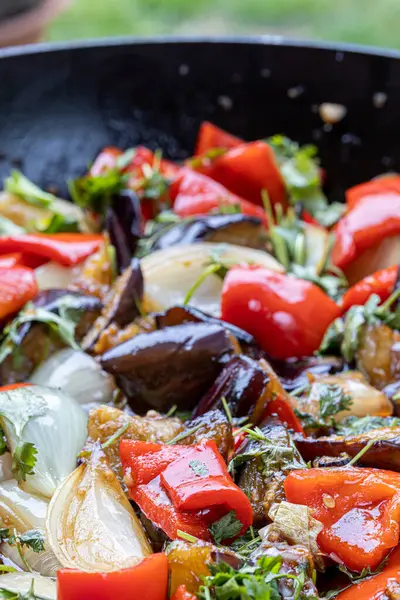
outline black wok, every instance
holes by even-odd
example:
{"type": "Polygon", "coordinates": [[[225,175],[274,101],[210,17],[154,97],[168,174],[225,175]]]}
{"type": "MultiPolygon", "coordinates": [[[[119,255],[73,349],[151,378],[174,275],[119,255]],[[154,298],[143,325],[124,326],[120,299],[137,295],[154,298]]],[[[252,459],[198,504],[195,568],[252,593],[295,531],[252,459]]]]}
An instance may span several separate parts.
{"type": "Polygon", "coordinates": [[[98,151],[105,145],[114,144],[124,148],[143,143],[153,148],[161,147],[167,156],[180,160],[191,152],[200,121],[206,118],[247,140],[282,132],[301,142],[314,142],[319,146],[323,163],[329,174],[328,186],[331,197],[340,198],[345,187],[388,170],[400,170],[400,53],[341,46],[324,46],[264,37],[252,39],[140,40],[125,39],[9,49],[0,52],[0,179],[16,165],[43,187],[55,186],[65,191],[64,180],[81,174],[98,151]],[[342,103],[347,109],[346,117],[331,127],[324,125],[317,108],[323,102],[342,103]]]}

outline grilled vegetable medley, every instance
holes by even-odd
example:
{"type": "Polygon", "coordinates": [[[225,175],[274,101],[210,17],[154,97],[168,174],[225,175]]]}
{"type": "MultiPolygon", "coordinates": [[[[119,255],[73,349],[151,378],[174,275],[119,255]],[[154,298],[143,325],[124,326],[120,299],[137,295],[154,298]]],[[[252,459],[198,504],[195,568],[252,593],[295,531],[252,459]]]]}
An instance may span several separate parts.
{"type": "Polygon", "coordinates": [[[330,198],[330,175],[320,167],[314,146],[301,146],[281,135],[247,143],[205,121],[200,130],[194,155],[179,165],[142,146],[123,151],[113,147],[103,148],[86,174],[69,183],[69,201],[41,189],[18,170],[9,174],[0,197],[0,597],[15,600],[325,600],[394,600],[400,592],[400,174],[383,174],[347,190],[344,198],[330,198]]]}

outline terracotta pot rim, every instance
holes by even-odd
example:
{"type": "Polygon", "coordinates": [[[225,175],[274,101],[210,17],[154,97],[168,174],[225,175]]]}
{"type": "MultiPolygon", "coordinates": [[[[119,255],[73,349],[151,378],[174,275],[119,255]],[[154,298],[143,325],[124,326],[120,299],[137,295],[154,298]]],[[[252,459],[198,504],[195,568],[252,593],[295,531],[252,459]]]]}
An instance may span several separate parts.
{"type": "Polygon", "coordinates": [[[39,6],[10,18],[0,21],[0,45],[14,44],[16,40],[28,37],[33,33],[39,31],[43,28],[60,12],[70,3],[70,0],[45,0],[39,6]]]}

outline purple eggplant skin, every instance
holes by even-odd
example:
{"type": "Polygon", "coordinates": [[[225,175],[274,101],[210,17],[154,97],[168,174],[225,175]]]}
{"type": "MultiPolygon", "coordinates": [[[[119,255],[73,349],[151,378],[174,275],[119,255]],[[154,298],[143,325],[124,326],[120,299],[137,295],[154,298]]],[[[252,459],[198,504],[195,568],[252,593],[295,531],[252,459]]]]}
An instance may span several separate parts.
{"type": "Polygon", "coordinates": [[[132,258],[136,251],[138,242],[141,237],[142,219],[140,206],[140,202],[136,194],[132,190],[126,189],[112,198],[112,204],[107,210],[105,222],[105,228],[110,237],[111,244],[115,247],[117,260],[118,272],[120,273],[129,266],[132,258]]]}
{"type": "Polygon", "coordinates": [[[133,258],[129,266],[117,279],[113,286],[111,295],[103,309],[101,314],[82,342],[82,348],[87,351],[92,350],[100,335],[111,323],[116,323],[121,329],[133,321],[140,313],[140,306],[142,301],[144,289],[144,282],[139,259],[133,258]]]}
{"type": "MultiPolygon", "coordinates": [[[[57,350],[65,347],[65,343],[61,339],[47,324],[39,322],[29,322],[21,325],[17,332],[17,353],[13,352],[0,364],[0,384],[4,385],[23,382],[28,378],[41,362],[57,350]]],[[[60,304],[63,298],[71,296],[76,299],[76,306],[72,310],[79,319],[75,329],[75,338],[78,342],[89,330],[100,313],[102,303],[98,298],[77,292],[58,289],[40,291],[33,301],[34,306],[59,314],[60,304]]]]}
{"type": "Polygon", "coordinates": [[[189,322],[200,322],[219,325],[226,329],[238,340],[241,345],[248,346],[256,345],[256,342],[253,336],[242,329],[222,320],[208,314],[194,307],[186,306],[175,306],[168,309],[164,312],[155,314],[155,318],[156,324],[159,329],[170,326],[174,326],[189,322]]]}
{"type": "Polygon", "coordinates": [[[269,381],[268,375],[255,360],[243,355],[236,355],[228,362],[219,375],[212,386],[201,399],[194,412],[195,417],[199,416],[210,410],[218,408],[222,408],[221,398],[224,397],[233,417],[240,417],[244,416],[249,417],[254,411],[258,400],[265,389],[269,381]]]}
{"type": "Polygon", "coordinates": [[[149,250],[152,251],[165,249],[177,245],[190,244],[202,241],[222,243],[229,243],[257,248],[265,248],[265,239],[261,221],[255,217],[235,213],[237,214],[221,214],[202,216],[198,216],[194,219],[185,219],[177,223],[165,225],[156,231],[149,239],[149,250]]]}
{"type": "Polygon", "coordinates": [[[344,360],[334,356],[316,356],[298,360],[291,359],[284,361],[278,361],[267,358],[274,370],[278,375],[283,386],[286,391],[291,392],[298,388],[309,384],[308,373],[318,376],[336,374],[347,370],[344,360]]]}
{"type": "Polygon", "coordinates": [[[228,332],[218,325],[198,323],[189,323],[144,334],[140,334],[101,355],[100,362],[104,370],[115,376],[117,384],[126,396],[132,409],[140,414],[152,408],[164,413],[174,404],[180,409],[190,410],[194,407],[206,391],[210,387],[233,352],[233,346],[228,332]]]}
{"type": "MultiPolygon", "coordinates": [[[[80,319],[76,327],[75,334],[78,341],[85,335],[99,315],[103,306],[101,301],[96,297],[88,295],[75,291],[70,291],[63,289],[50,289],[39,292],[32,302],[37,307],[43,308],[54,313],[59,314],[60,303],[65,296],[73,297],[77,303],[73,310],[81,315],[80,319]]],[[[18,332],[21,342],[30,329],[35,326],[35,323],[25,323],[20,328],[18,332]]]]}
{"type": "Polygon", "coordinates": [[[334,435],[318,438],[304,437],[300,434],[295,434],[293,437],[295,444],[300,453],[306,462],[315,460],[320,457],[341,457],[345,454],[352,458],[358,454],[366,445],[371,440],[375,440],[373,444],[358,461],[358,464],[362,466],[396,471],[400,471],[400,427],[384,427],[386,428],[375,429],[356,436],[346,436],[334,435]]]}

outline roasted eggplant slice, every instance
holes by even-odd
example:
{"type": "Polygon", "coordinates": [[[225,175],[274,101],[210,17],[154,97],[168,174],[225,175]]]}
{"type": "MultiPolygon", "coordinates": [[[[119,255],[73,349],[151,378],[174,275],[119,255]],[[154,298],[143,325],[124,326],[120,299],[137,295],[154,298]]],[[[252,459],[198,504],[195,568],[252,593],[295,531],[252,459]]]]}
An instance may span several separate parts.
{"type": "Polygon", "coordinates": [[[192,434],[187,436],[178,443],[185,445],[190,445],[198,443],[205,438],[215,441],[219,451],[226,461],[233,448],[233,440],[232,427],[225,413],[219,410],[211,410],[203,415],[185,422],[185,428],[182,432],[194,430],[192,434]]]}
{"type": "Polygon", "coordinates": [[[218,375],[234,350],[228,332],[220,326],[200,323],[190,323],[145,334],[140,334],[105,353],[101,358],[102,367],[108,372],[114,375],[118,385],[127,397],[128,401],[135,412],[143,412],[149,408],[165,411],[174,405],[186,410],[193,408],[218,375]]]}
{"type": "Polygon", "coordinates": [[[345,364],[342,358],[326,356],[319,356],[317,357],[310,357],[300,360],[296,360],[290,359],[286,361],[270,361],[275,371],[279,377],[284,389],[290,393],[296,389],[304,386],[309,383],[308,375],[319,377],[325,375],[330,375],[339,373],[345,370],[345,364]]]}
{"type": "Polygon", "coordinates": [[[161,225],[145,241],[147,253],[168,248],[175,245],[190,244],[202,241],[233,244],[260,249],[265,248],[265,234],[260,219],[241,214],[214,214],[216,215],[198,216],[193,219],[184,219],[180,222],[161,225]]]}
{"type": "MultiPolygon", "coordinates": [[[[21,324],[13,335],[13,345],[15,349],[0,363],[0,381],[2,385],[25,381],[30,376],[40,363],[57,350],[65,347],[65,343],[53,328],[46,323],[32,320],[21,324]]],[[[49,312],[62,316],[64,310],[73,313],[73,320],[76,324],[75,329],[75,338],[78,342],[87,332],[100,313],[102,306],[101,301],[95,297],[72,291],[54,289],[41,291],[32,302],[33,306],[38,309],[44,309],[49,312]]]]}
{"type": "Polygon", "coordinates": [[[249,416],[253,413],[258,400],[263,393],[270,378],[257,362],[245,356],[234,356],[224,368],[209,390],[200,401],[194,413],[195,417],[201,415],[212,409],[221,408],[222,404],[221,398],[224,397],[233,417],[249,416]]]}
{"type": "Polygon", "coordinates": [[[234,472],[241,468],[238,484],[248,496],[252,504],[254,513],[254,526],[261,526],[268,521],[268,513],[272,504],[285,499],[283,484],[286,476],[291,469],[302,469],[305,465],[286,427],[275,418],[269,418],[261,428],[261,435],[257,435],[248,442],[232,460],[230,464],[230,470],[234,472]]]}
{"type": "Polygon", "coordinates": [[[135,258],[131,261],[130,266],[119,276],[114,285],[110,296],[99,317],[95,322],[93,327],[83,341],[81,346],[86,350],[92,350],[101,333],[113,322],[120,327],[124,327],[133,321],[140,313],[140,307],[143,296],[143,278],[139,260],[135,258]]]}
{"type": "Polygon", "coordinates": [[[395,471],[400,471],[400,426],[375,429],[357,436],[347,436],[333,435],[325,437],[316,438],[308,437],[306,438],[299,435],[295,435],[294,440],[297,447],[305,461],[311,461],[319,457],[327,456],[336,457],[341,457],[342,453],[345,453],[352,458],[358,454],[366,445],[371,440],[376,440],[375,442],[358,461],[359,465],[395,471]]]}
{"type": "Polygon", "coordinates": [[[155,318],[158,329],[159,328],[178,325],[189,322],[199,322],[215,324],[219,325],[227,329],[238,341],[243,347],[256,345],[256,341],[252,335],[238,327],[211,315],[209,315],[194,307],[190,306],[174,306],[164,312],[156,314],[155,318]]]}
{"type": "Polygon", "coordinates": [[[141,223],[142,219],[139,199],[132,190],[126,189],[121,191],[118,195],[113,197],[111,206],[107,210],[105,226],[110,238],[110,240],[116,251],[117,262],[119,273],[129,266],[136,249],[139,240],[141,236],[141,223]]]}

